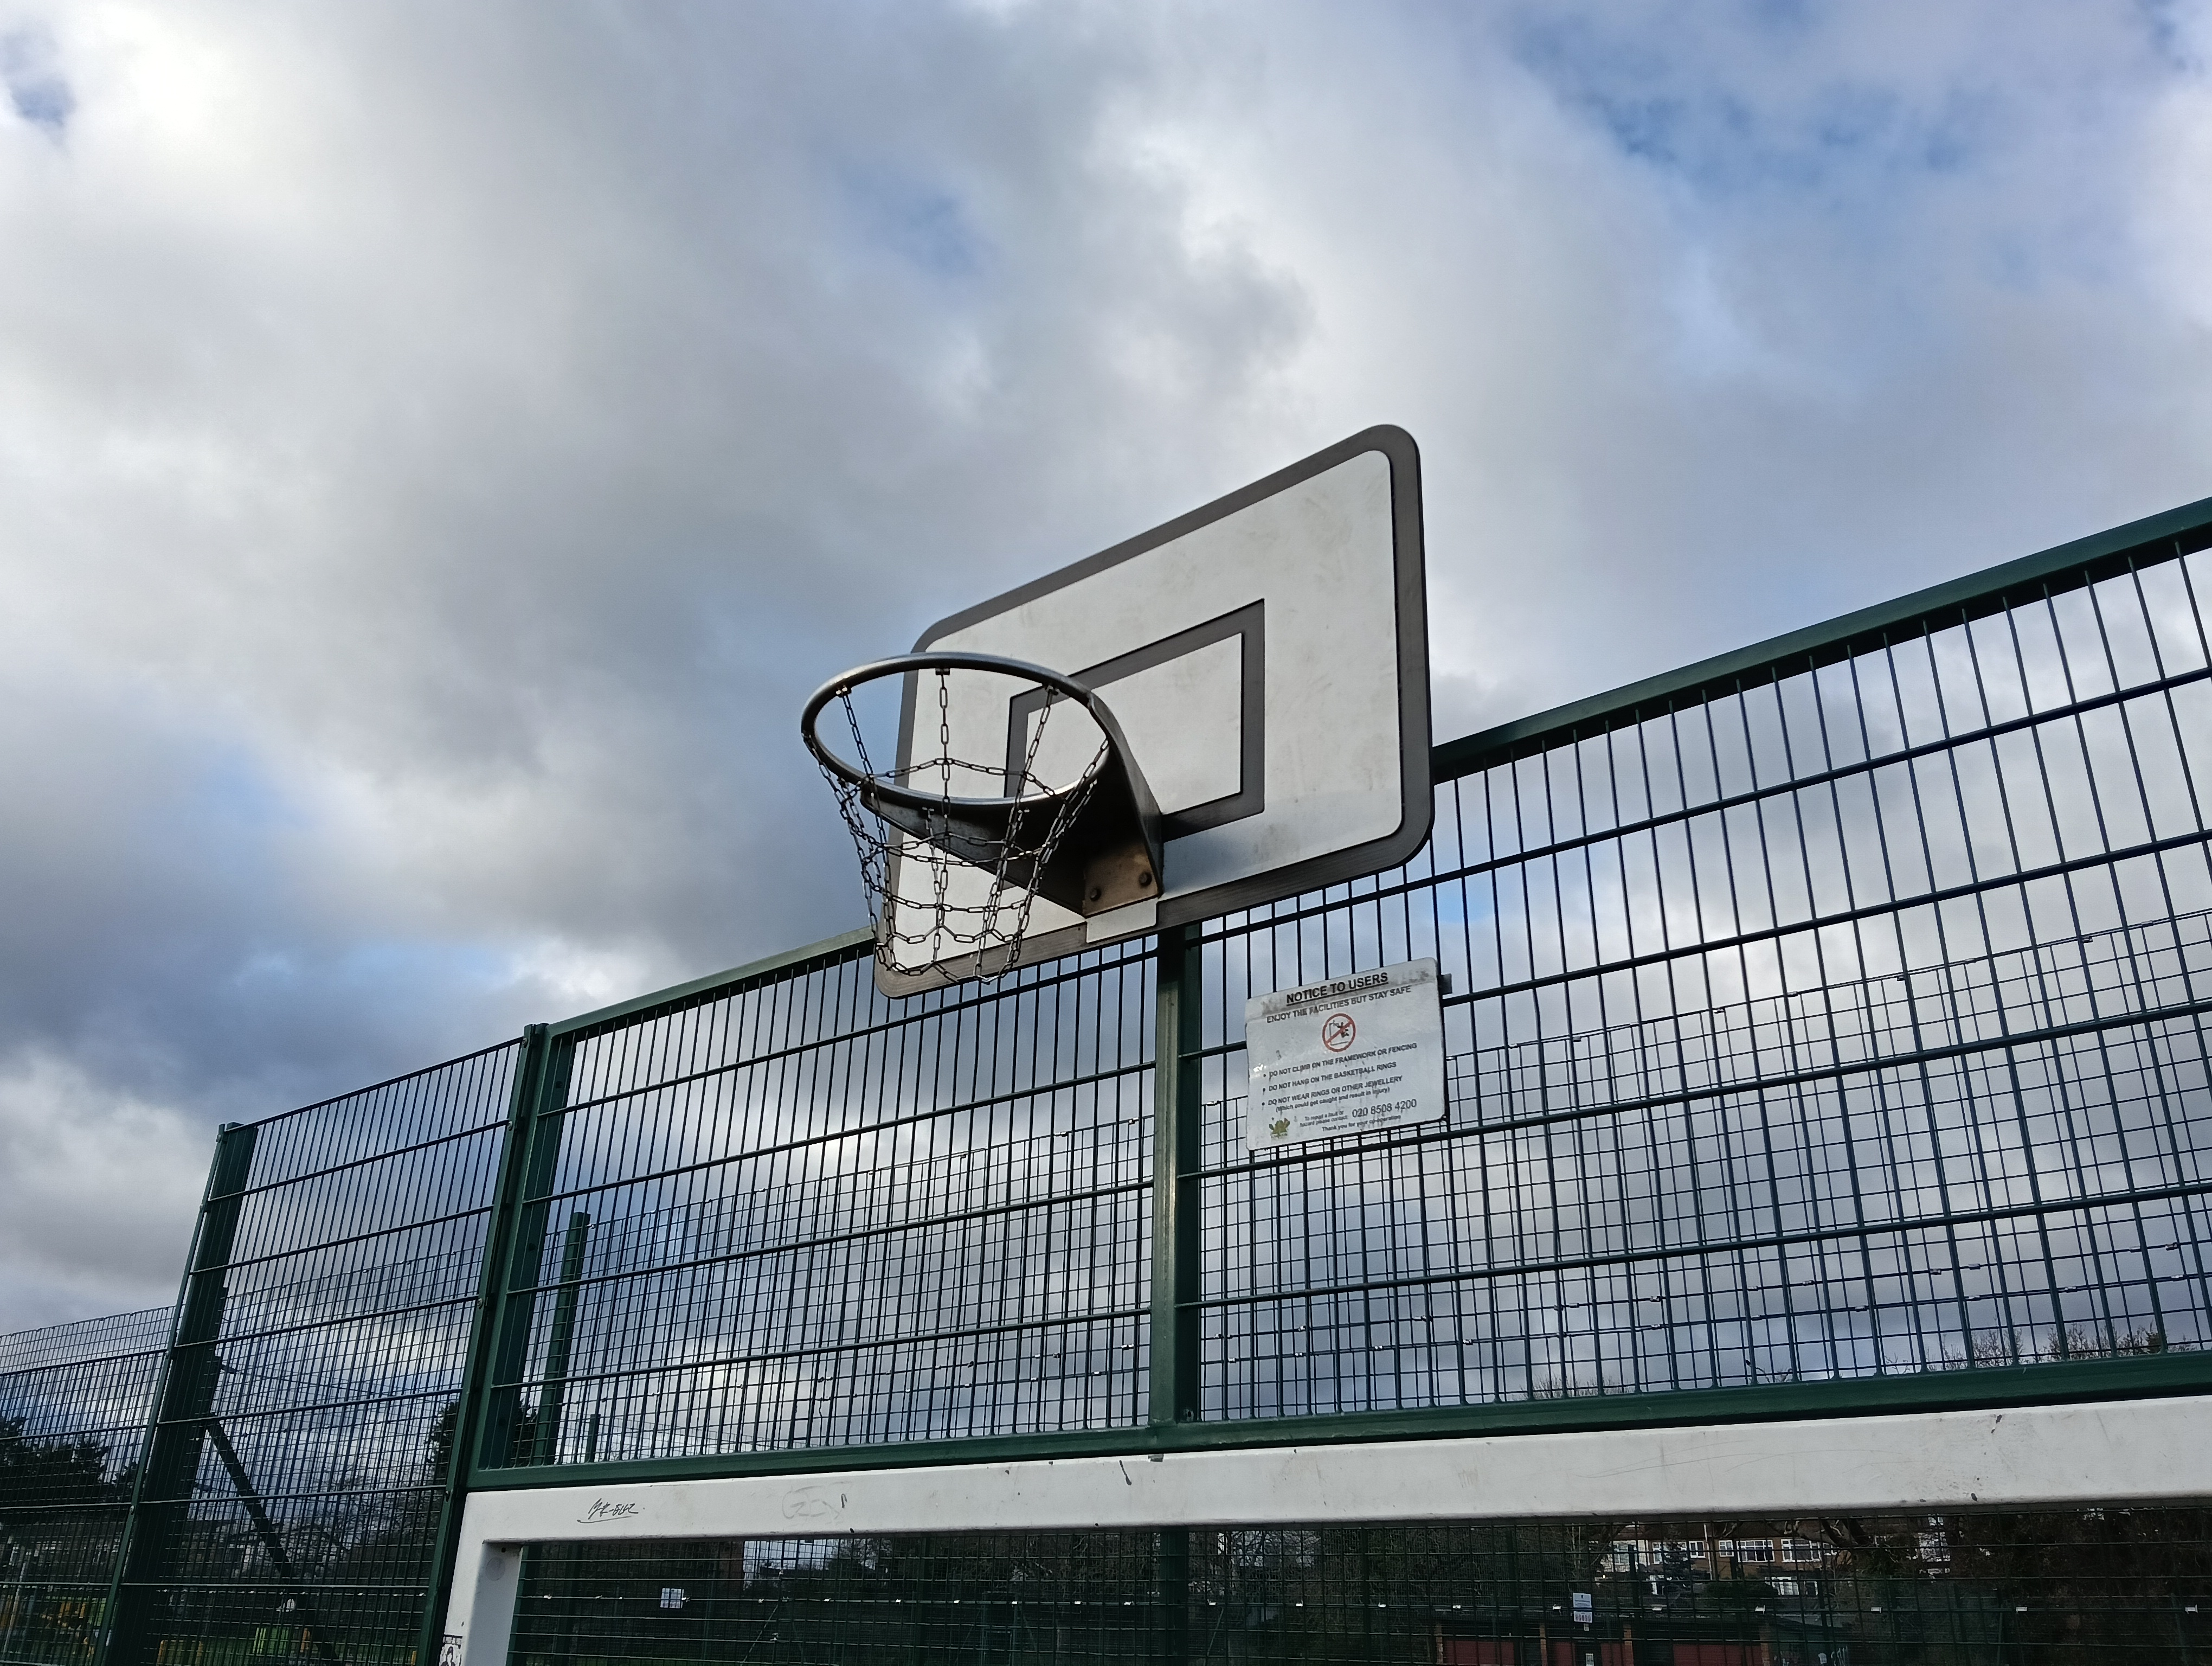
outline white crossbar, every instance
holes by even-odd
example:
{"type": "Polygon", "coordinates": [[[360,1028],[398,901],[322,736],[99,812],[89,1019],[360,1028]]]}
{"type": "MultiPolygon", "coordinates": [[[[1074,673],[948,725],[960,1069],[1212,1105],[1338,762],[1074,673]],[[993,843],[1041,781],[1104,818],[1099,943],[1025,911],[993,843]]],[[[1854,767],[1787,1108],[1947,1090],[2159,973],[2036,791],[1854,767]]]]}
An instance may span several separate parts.
{"type": "Polygon", "coordinates": [[[1537,1517],[1742,1517],[1879,1513],[1970,1506],[2200,1501],[2212,1497],[2212,1396],[2195,1396],[1978,1412],[1179,1453],[1159,1458],[1090,1458],[472,1493],[466,1505],[441,1666],[506,1666],[523,1546],[532,1542],[869,1535],[921,1532],[1277,1525],[1537,1517]]]}

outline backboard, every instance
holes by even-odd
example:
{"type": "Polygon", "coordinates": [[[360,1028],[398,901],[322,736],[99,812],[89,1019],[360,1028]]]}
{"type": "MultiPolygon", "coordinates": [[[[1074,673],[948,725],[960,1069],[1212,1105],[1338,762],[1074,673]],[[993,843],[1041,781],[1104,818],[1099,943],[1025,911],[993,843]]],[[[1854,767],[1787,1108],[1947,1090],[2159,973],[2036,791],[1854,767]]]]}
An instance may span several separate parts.
{"type": "MultiPolygon", "coordinates": [[[[1052,668],[1097,693],[1110,708],[1158,806],[1164,867],[1157,896],[1086,918],[1039,897],[1032,901],[1020,960],[1027,964],[1364,876],[1405,861],[1425,842],[1431,821],[1430,697],[1418,450],[1403,429],[1374,427],[1175,520],[941,621],[921,634],[915,652],[987,654],[1052,668]]],[[[918,720],[919,679],[908,678],[900,737],[901,765],[913,757],[917,720],[942,727],[957,756],[1006,759],[1007,778],[1079,770],[1081,759],[1055,757],[1054,744],[1091,745],[1079,725],[1037,733],[1043,690],[1011,692],[1005,679],[970,678],[918,720]]],[[[892,856],[884,906],[916,928],[886,931],[877,979],[887,994],[907,994],[977,973],[899,946],[927,938],[921,917],[939,905],[939,873],[892,856]]],[[[958,869],[951,882],[988,888],[988,874],[958,869]]]]}

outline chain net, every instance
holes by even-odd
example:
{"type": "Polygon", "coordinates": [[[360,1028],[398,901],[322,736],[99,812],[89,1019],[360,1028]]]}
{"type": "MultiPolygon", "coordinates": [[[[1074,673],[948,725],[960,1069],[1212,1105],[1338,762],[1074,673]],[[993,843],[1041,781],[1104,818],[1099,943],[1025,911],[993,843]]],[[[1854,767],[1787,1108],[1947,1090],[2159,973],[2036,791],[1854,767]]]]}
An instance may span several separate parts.
{"type": "Polygon", "coordinates": [[[871,759],[849,688],[835,696],[866,781],[939,798],[944,807],[921,810],[919,830],[900,826],[869,803],[866,787],[823,768],[859,854],[864,889],[876,927],[878,958],[887,969],[906,976],[960,963],[960,975],[994,982],[1017,969],[1035,897],[1019,879],[1042,873],[1088,802],[1111,750],[1103,730],[1089,761],[1069,786],[1053,787],[1036,774],[1040,750],[1055,707],[1067,702],[1058,691],[1047,687],[1018,768],[964,760],[953,752],[948,683],[951,670],[933,669],[936,720],[933,754],[922,756],[925,725],[915,724],[915,754],[904,766],[879,767],[871,759]],[[1003,811],[1004,832],[980,837],[975,817],[960,813],[983,798],[1013,800],[1003,811]],[[945,848],[955,842],[967,846],[967,855],[945,848]]]}

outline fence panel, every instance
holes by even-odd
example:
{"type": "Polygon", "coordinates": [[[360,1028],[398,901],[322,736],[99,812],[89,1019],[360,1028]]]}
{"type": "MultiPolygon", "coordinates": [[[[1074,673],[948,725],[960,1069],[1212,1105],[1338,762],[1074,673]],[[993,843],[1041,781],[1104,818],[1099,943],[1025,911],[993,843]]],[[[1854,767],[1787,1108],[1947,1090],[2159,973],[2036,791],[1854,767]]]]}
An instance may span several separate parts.
{"type": "Polygon", "coordinates": [[[525,1211],[520,1275],[508,1294],[508,1368],[492,1392],[510,1411],[495,1459],[513,1467],[1122,1426],[1141,1419],[1150,1200],[1152,958],[1139,947],[1076,957],[1006,979],[893,1003],[876,992],[864,944],[793,973],[744,981],[699,1001],[588,1025],[565,1036],[567,1094],[525,1211]]]}
{"type": "Polygon", "coordinates": [[[106,1615],[110,1584],[172,1317],[168,1309],[154,1309],[0,1336],[0,1663],[64,1666],[91,1660],[106,1615]]]}
{"type": "Polygon", "coordinates": [[[1903,626],[1875,642],[1820,644],[1711,684],[1589,714],[1554,730],[1453,748],[1465,771],[1440,787],[1432,843],[1407,869],[1209,927],[1204,944],[1203,1414],[1244,1419],[1822,1380],[2204,1347],[2211,1324],[2212,1138],[2205,1016],[2212,1009],[2211,660],[2200,602],[2206,557],[2166,550],[2084,582],[2081,572],[1903,626]],[[1447,1006],[1450,1116],[1445,1125],[1255,1155],[1244,1145],[1243,1015],[1247,996],[1433,955],[1455,984],[1447,1006]]]}
{"type": "Polygon", "coordinates": [[[370,1663],[410,1661],[432,1578],[437,1529],[509,1104],[517,1046],[510,1043],[226,1134],[154,1435],[112,1655],[119,1666],[199,1666],[271,1656],[370,1663]]]}

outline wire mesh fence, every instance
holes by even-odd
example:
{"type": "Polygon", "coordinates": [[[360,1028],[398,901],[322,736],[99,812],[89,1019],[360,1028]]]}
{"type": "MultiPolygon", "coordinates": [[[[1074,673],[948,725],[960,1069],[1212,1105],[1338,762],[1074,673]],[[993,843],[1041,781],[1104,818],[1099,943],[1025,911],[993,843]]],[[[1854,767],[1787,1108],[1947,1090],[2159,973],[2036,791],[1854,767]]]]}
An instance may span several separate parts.
{"type": "Polygon", "coordinates": [[[876,992],[864,950],[672,1012],[585,1030],[568,1041],[566,1107],[544,1122],[544,1186],[527,1203],[520,1275],[509,1296],[510,1371],[493,1385],[510,1420],[493,1453],[509,1464],[648,1458],[1125,1426],[1141,1414],[1148,1249],[1152,958],[1133,947],[1077,957],[995,988],[951,990],[896,1003],[876,992]]]}
{"type": "Polygon", "coordinates": [[[426,1600],[518,1049],[510,1043],[261,1122],[226,1129],[204,1212],[148,1456],[109,1657],[121,1666],[207,1666],[272,1655],[349,1662],[403,1662],[412,1658],[426,1600]]]}
{"type": "MultiPolygon", "coordinates": [[[[1440,749],[1435,836],[1407,868],[1222,921],[1161,950],[1201,1015],[1176,1045],[1195,1079],[1199,1138],[1177,1172],[1196,1216],[1170,1303],[1194,1345],[1170,1361],[1177,1415],[1213,1421],[1537,1402],[1565,1397],[1808,1383],[2203,1348],[2212,1315],[2206,1258],[2212,875],[2201,781],[2212,785],[2212,652],[2198,600],[2203,558],[2175,541],[1960,598],[1920,616],[1440,749]],[[1449,1116],[1443,1124],[1254,1152],[1245,1148],[1244,1002],[1254,995],[1433,955],[1448,974],[1449,1116]]],[[[790,973],[578,1031],[529,1241],[512,1284],[496,1465],[672,1459],[806,1447],[1137,1426],[1158,1412],[1151,1394],[1156,962],[1129,949],[1024,970],[1002,982],[893,1004],[873,993],[860,944],[790,973]]]]}
{"type": "Polygon", "coordinates": [[[168,1309],[155,1309],[0,1335],[0,1663],[54,1666],[90,1659],[106,1619],[112,1573],[137,1472],[140,1450],[172,1316],[168,1309]]]}
{"type": "Polygon", "coordinates": [[[1204,938],[1203,1412],[1233,1418],[1800,1381],[2204,1346],[2212,1303],[2205,1266],[2212,1137],[2205,1093],[2212,669],[2195,556],[2127,563],[2088,584],[2077,572],[1840,650],[1832,642],[1656,702],[1620,706],[1505,745],[1459,748],[1467,771],[1441,787],[1431,847],[1406,871],[1210,927],[1204,938]],[[1432,955],[1455,982],[1447,1005],[1452,1111],[1444,1127],[1255,1155],[1243,1147],[1243,1006],[1248,995],[1432,955]]]}
{"type": "Polygon", "coordinates": [[[512,1657],[519,1666],[652,1661],[1049,1663],[1094,1661],[1401,1662],[1452,1666],[2041,1666],[2045,1662],[2191,1662],[2212,1646],[2212,1511],[2114,1510],[1789,1521],[1515,1522],[1121,1532],[734,1541],[534,1547],[526,1565],[512,1657]]]}

